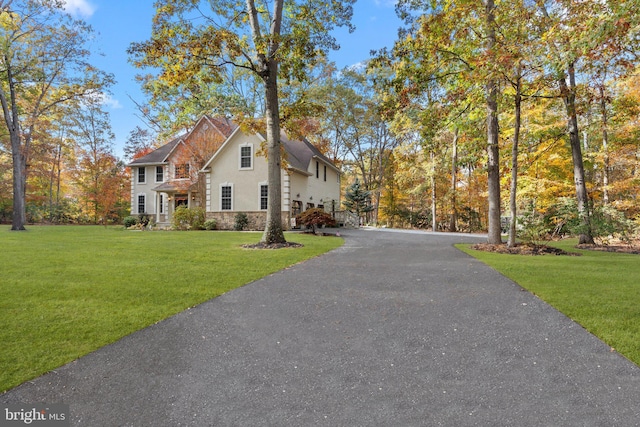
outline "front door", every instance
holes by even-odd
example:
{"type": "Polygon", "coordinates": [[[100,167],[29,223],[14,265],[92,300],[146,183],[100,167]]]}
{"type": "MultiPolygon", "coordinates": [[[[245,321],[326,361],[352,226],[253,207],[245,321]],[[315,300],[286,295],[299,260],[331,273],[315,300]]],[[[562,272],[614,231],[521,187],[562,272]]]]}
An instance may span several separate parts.
{"type": "Polygon", "coordinates": [[[187,207],[188,205],[188,196],[186,195],[179,194],[175,196],[175,208],[176,210],[179,206],[183,206],[187,207]]]}

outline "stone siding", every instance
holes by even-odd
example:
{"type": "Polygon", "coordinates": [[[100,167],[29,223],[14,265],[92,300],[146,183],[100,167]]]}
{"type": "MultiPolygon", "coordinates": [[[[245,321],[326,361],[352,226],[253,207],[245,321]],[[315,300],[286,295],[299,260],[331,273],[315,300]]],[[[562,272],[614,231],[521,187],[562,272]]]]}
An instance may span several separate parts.
{"type": "MultiPolygon", "coordinates": [[[[233,230],[235,225],[235,216],[241,212],[230,211],[228,212],[206,212],[206,219],[215,219],[217,223],[217,230],[233,230]]],[[[248,225],[245,230],[258,231],[264,231],[266,220],[266,212],[262,211],[257,212],[244,212],[248,218],[248,225]]],[[[290,228],[289,212],[282,212],[281,215],[283,227],[284,230],[289,230],[290,228]]]]}

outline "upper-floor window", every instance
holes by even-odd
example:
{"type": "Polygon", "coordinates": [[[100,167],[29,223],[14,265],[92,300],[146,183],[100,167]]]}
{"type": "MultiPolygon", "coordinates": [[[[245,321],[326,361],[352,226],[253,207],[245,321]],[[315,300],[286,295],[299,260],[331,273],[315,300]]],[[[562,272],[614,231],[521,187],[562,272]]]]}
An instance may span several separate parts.
{"type": "Polygon", "coordinates": [[[164,167],[162,166],[156,166],[156,182],[163,182],[164,180],[164,167]]]}
{"type": "Polygon", "coordinates": [[[324,180],[326,183],[327,179],[327,167],[328,166],[324,165],[324,180]]]}
{"type": "Polygon", "coordinates": [[[244,145],[240,147],[240,169],[251,169],[252,167],[252,146],[250,145],[244,145]]]}
{"type": "Polygon", "coordinates": [[[316,161],[316,178],[319,178],[319,163],[320,162],[316,161]]]}
{"type": "Polygon", "coordinates": [[[140,167],[138,168],[137,177],[137,182],[141,184],[147,183],[146,182],[146,168],[144,167],[140,167]]]}
{"type": "Polygon", "coordinates": [[[188,163],[183,163],[175,166],[175,179],[187,179],[189,178],[190,166],[188,163]]]}

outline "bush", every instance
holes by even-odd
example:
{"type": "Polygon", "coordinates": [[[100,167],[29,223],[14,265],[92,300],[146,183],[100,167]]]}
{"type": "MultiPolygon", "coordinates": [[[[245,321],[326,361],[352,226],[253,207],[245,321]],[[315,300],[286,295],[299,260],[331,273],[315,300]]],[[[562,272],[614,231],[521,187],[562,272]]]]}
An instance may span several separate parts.
{"type": "Polygon", "coordinates": [[[128,216],[124,218],[123,223],[125,228],[129,228],[137,224],[138,224],[138,218],[134,216],[128,216]]]}
{"type": "Polygon", "coordinates": [[[524,243],[538,245],[542,243],[550,233],[549,227],[545,220],[545,217],[541,214],[535,211],[532,205],[518,219],[518,224],[520,228],[517,232],[517,237],[524,243]]]}
{"type": "Polygon", "coordinates": [[[207,230],[216,230],[217,228],[217,221],[214,219],[209,219],[204,222],[204,228],[207,230]]]}
{"type": "Polygon", "coordinates": [[[317,226],[335,226],[335,221],[330,214],[319,208],[313,208],[307,210],[296,216],[297,222],[307,227],[312,229],[315,234],[317,226]]]}
{"type": "Polygon", "coordinates": [[[174,212],[172,219],[172,227],[176,230],[200,230],[204,229],[205,219],[205,213],[204,209],[200,207],[188,208],[185,206],[179,206],[174,212]]]}
{"type": "Polygon", "coordinates": [[[152,218],[150,215],[146,214],[139,214],[138,220],[138,224],[139,223],[143,225],[143,227],[145,227],[151,222],[152,218]]]}
{"type": "Polygon", "coordinates": [[[246,213],[240,212],[235,215],[234,222],[234,230],[238,231],[242,231],[243,230],[247,227],[249,222],[248,217],[246,213]]]}
{"type": "Polygon", "coordinates": [[[610,240],[615,238],[625,241],[631,239],[635,232],[635,226],[634,222],[626,217],[623,212],[616,210],[612,205],[594,206],[591,207],[589,230],[585,229],[586,225],[582,221],[579,214],[576,200],[573,198],[561,198],[558,203],[554,206],[555,216],[558,222],[564,225],[569,232],[573,235],[585,234],[590,231],[592,237],[600,243],[606,245],[610,240]]]}

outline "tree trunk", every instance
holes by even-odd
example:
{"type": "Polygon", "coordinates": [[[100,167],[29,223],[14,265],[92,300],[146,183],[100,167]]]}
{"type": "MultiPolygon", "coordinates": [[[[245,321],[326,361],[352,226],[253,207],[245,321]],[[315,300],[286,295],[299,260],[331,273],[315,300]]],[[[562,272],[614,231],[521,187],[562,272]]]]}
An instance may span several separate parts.
{"type": "Polygon", "coordinates": [[[604,160],[603,180],[602,184],[603,194],[603,202],[606,206],[609,202],[609,190],[610,168],[610,160],[608,144],[608,118],[604,84],[604,83],[599,87],[600,95],[601,121],[602,121],[602,140],[604,160]]]}
{"type": "Polygon", "coordinates": [[[431,150],[430,155],[432,166],[431,176],[430,178],[431,184],[432,202],[431,206],[432,220],[432,231],[438,231],[437,222],[437,200],[436,181],[435,172],[436,174],[435,158],[435,154],[431,150]]]}
{"type": "Polygon", "coordinates": [[[588,196],[585,180],[584,168],[575,102],[575,75],[574,64],[569,64],[568,71],[569,84],[568,86],[564,76],[558,80],[560,87],[562,97],[566,107],[568,127],[574,170],[574,180],[576,192],[576,197],[578,205],[578,211],[584,231],[579,235],[579,244],[593,244],[594,242],[591,232],[588,196]]]}
{"type": "MultiPolygon", "coordinates": [[[[486,87],[487,131],[487,142],[488,162],[487,166],[488,176],[488,200],[489,204],[488,221],[488,244],[501,244],[501,223],[500,218],[501,212],[499,154],[499,135],[498,112],[498,84],[494,76],[490,75],[487,79],[486,87]]],[[[487,51],[490,55],[496,44],[495,21],[494,11],[495,7],[494,0],[487,0],[485,4],[486,8],[487,38],[487,51]]]]}
{"type": "Polygon", "coordinates": [[[268,198],[267,215],[265,229],[262,237],[261,242],[266,244],[285,243],[286,241],[283,231],[281,212],[281,147],[277,79],[278,67],[277,62],[270,60],[268,66],[268,73],[265,79],[265,86],[267,137],[268,183],[268,198]]]}
{"type": "Polygon", "coordinates": [[[10,136],[12,149],[13,169],[13,201],[12,224],[11,230],[18,231],[25,230],[26,218],[26,205],[25,201],[26,189],[26,158],[23,153],[22,146],[19,135],[12,131],[10,136]]]}
{"type": "Polygon", "coordinates": [[[451,189],[452,195],[451,199],[452,207],[450,218],[449,231],[453,232],[457,232],[457,209],[456,205],[457,201],[457,170],[458,154],[457,150],[458,132],[457,127],[454,131],[452,146],[452,166],[451,189]]]}
{"type": "Polygon", "coordinates": [[[521,123],[521,103],[522,99],[521,90],[521,64],[518,65],[518,75],[516,85],[516,90],[514,102],[514,112],[515,116],[514,131],[512,151],[512,165],[510,189],[510,217],[508,241],[507,246],[512,247],[516,245],[517,221],[517,201],[518,163],[519,140],[521,123]]]}

